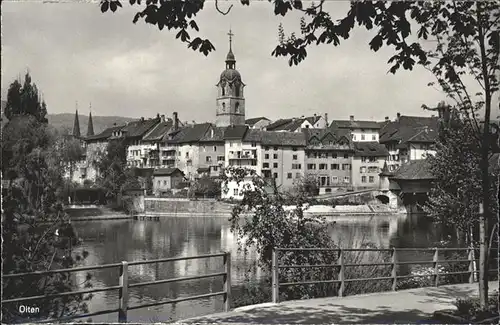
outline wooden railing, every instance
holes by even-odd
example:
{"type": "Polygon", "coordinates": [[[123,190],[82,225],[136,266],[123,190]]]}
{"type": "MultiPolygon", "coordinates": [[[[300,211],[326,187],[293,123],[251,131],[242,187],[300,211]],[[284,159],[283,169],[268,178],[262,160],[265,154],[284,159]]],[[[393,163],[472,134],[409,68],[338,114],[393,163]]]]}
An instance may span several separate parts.
{"type": "MultiPolygon", "coordinates": [[[[275,248],[272,253],[272,303],[279,303],[280,287],[334,283],[338,284],[338,296],[343,297],[346,284],[351,282],[391,280],[393,292],[397,290],[398,279],[433,277],[433,285],[437,287],[439,284],[439,277],[449,275],[469,274],[468,282],[473,283],[475,274],[479,272],[474,266],[479,260],[474,258],[474,253],[478,249],[468,248],[401,248],[381,249],[371,248],[349,249],[306,248],[275,248]],[[337,264],[321,265],[279,265],[279,253],[288,251],[303,252],[327,252],[329,251],[338,253],[337,264]],[[279,269],[289,269],[291,268],[311,269],[314,268],[338,268],[338,278],[326,280],[313,280],[297,282],[291,282],[281,283],[279,269]],[[391,262],[386,262],[360,264],[349,264],[345,262],[345,252],[387,252],[391,253],[391,262]],[[365,278],[346,278],[346,268],[351,267],[365,267],[368,266],[391,266],[391,275],[387,277],[365,278]],[[430,264],[433,265],[434,272],[431,274],[419,275],[421,274],[398,275],[397,270],[399,265],[412,265],[430,264]],[[411,252],[422,251],[433,252],[433,257],[432,261],[409,261],[399,262],[397,258],[398,252],[411,252]],[[468,270],[456,272],[439,272],[439,265],[445,263],[453,263],[468,262],[468,270]],[[452,260],[446,259],[439,260],[439,253],[445,251],[464,251],[468,253],[468,258],[452,260]]],[[[489,272],[498,272],[498,269],[490,269],[489,272]]],[[[498,257],[490,255],[490,259],[498,259],[498,257]]],[[[491,250],[499,250],[496,248],[491,248],[491,250]]]]}
{"type": "Polygon", "coordinates": [[[109,291],[118,290],[119,295],[118,302],[118,308],[71,316],[63,318],[43,320],[37,322],[51,322],[83,318],[118,312],[118,322],[127,322],[127,311],[137,309],[155,306],[208,298],[222,295],[224,298],[224,311],[230,311],[231,285],[231,255],[229,251],[221,253],[186,257],[169,258],[165,258],[153,260],[115,263],[111,264],[45,271],[26,273],[2,275],[2,281],[9,279],[27,277],[42,276],[52,274],[70,272],[76,272],[119,268],[120,273],[119,278],[119,285],[101,288],[97,288],[37,296],[23,297],[2,300],[2,304],[9,304],[35,300],[52,299],[67,296],[109,291]],[[128,277],[128,267],[131,266],[200,259],[213,258],[216,257],[223,257],[224,272],[220,272],[194,276],[175,278],[144,282],[129,284],[128,277]],[[175,299],[166,300],[145,304],[133,306],[128,306],[128,289],[133,288],[159,284],[171,283],[209,278],[223,277],[223,291],[175,299]]]}

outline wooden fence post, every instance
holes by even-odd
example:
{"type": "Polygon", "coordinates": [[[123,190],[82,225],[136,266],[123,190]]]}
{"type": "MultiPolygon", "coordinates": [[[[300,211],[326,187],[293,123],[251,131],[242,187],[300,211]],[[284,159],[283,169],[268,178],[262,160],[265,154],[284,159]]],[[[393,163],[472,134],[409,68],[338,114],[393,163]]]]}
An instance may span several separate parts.
{"type": "Polygon", "coordinates": [[[391,274],[392,280],[392,290],[395,291],[397,290],[397,252],[395,247],[393,247],[392,250],[391,262],[392,264],[391,274]]]}
{"type": "Polygon", "coordinates": [[[128,299],[128,261],[122,261],[122,265],[120,267],[120,271],[119,286],[121,287],[119,290],[119,302],[118,321],[122,323],[123,322],[127,322],[128,299]]]}
{"type": "Polygon", "coordinates": [[[226,313],[230,310],[231,294],[231,254],[230,252],[226,252],[224,256],[224,265],[225,269],[224,284],[224,309],[226,313]]]}
{"type": "Polygon", "coordinates": [[[474,281],[474,274],[475,276],[474,269],[474,253],[473,248],[469,248],[468,256],[469,264],[468,270],[469,272],[469,283],[473,283],[474,281]]]}
{"type": "Polygon", "coordinates": [[[278,303],[279,301],[279,281],[278,256],[279,250],[275,248],[273,248],[272,255],[272,302],[274,303],[278,303]]]}
{"type": "Polygon", "coordinates": [[[339,249],[339,262],[340,268],[339,273],[340,287],[339,285],[338,295],[339,297],[343,297],[343,295],[345,288],[345,277],[344,254],[343,249],[339,249]]]}
{"type": "Polygon", "coordinates": [[[439,252],[438,248],[434,248],[434,255],[433,259],[434,269],[434,285],[436,288],[439,284],[439,252]]]}

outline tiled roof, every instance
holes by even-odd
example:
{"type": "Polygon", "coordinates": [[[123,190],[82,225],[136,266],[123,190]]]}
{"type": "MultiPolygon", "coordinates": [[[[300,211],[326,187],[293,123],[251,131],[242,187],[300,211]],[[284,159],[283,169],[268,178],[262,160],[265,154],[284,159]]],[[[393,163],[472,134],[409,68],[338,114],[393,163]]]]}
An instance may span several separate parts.
{"type": "Polygon", "coordinates": [[[397,121],[386,122],[379,133],[379,142],[382,143],[394,141],[405,143],[406,142],[434,142],[437,135],[438,125],[438,118],[434,117],[400,116],[399,120],[397,121]]]}
{"type": "Polygon", "coordinates": [[[112,133],[116,131],[118,131],[125,127],[125,126],[121,125],[123,126],[117,126],[111,127],[106,129],[100,133],[92,136],[89,136],[85,137],[85,141],[105,140],[111,137],[112,133]]]}
{"type": "Polygon", "coordinates": [[[226,127],[226,128],[224,132],[224,138],[225,140],[238,139],[243,139],[248,129],[248,126],[244,125],[234,125],[226,127]]]}
{"type": "Polygon", "coordinates": [[[333,120],[331,124],[339,128],[344,129],[380,129],[380,125],[379,122],[373,121],[369,121],[353,120],[355,121],[347,120],[333,120]]]}
{"type": "Polygon", "coordinates": [[[169,119],[167,120],[159,123],[144,136],[142,140],[147,142],[150,141],[159,141],[172,129],[173,125],[173,121],[169,119]]]}
{"type": "Polygon", "coordinates": [[[179,169],[177,168],[161,168],[154,171],[153,175],[158,176],[169,176],[173,174],[178,171],[179,172],[183,175],[185,174],[179,169]]]}
{"type": "Polygon", "coordinates": [[[350,133],[349,131],[344,129],[326,128],[317,128],[310,129],[312,128],[308,128],[301,131],[306,135],[308,141],[313,137],[315,137],[321,140],[329,133],[331,133],[336,139],[340,139],[341,137],[345,137],[350,143],[350,133]]]}
{"type": "Polygon", "coordinates": [[[224,134],[226,127],[216,127],[212,125],[207,131],[204,136],[200,139],[200,142],[224,142],[224,134]],[[212,132],[213,129],[213,134],[212,132]]]}
{"type": "Polygon", "coordinates": [[[134,121],[129,123],[124,127],[122,131],[126,132],[125,133],[126,138],[142,137],[157,124],[160,122],[160,118],[154,118],[152,119],[142,120],[134,121]]]}
{"type": "Polygon", "coordinates": [[[284,132],[266,131],[249,129],[245,136],[244,141],[249,142],[258,142],[263,145],[276,146],[306,146],[305,135],[301,132],[284,132]]]}
{"type": "Polygon", "coordinates": [[[315,115],[317,116],[306,117],[305,119],[310,123],[313,125],[319,121],[321,117],[321,115],[315,115]]]}
{"type": "Polygon", "coordinates": [[[266,126],[266,130],[271,131],[288,131],[292,132],[297,130],[302,124],[306,119],[304,118],[292,118],[288,119],[281,119],[274,122],[266,126]]]}
{"type": "Polygon", "coordinates": [[[385,145],[381,144],[377,142],[355,142],[354,145],[355,151],[355,155],[358,156],[384,157],[385,157],[389,155],[389,153],[385,145]]]}
{"type": "Polygon", "coordinates": [[[205,123],[201,124],[195,124],[187,126],[181,129],[173,138],[172,142],[177,143],[187,143],[198,142],[204,136],[211,126],[211,123],[205,123]]]}
{"type": "Polygon", "coordinates": [[[252,126],[258,122],[262,120],[264,120],[271,121],[268,118],[264,117],[255,117],[257,118],[252,118],[245,120],[245,124],[252,126]]]}
{"type": "Polygon", "coordinates": [[[420,160],[413,160],[407,163],[403,164],[400,168],[396,170],[391,178],[398,180],[432,180],[436,178],[431,174],[431,170],[429,165],[426,159],[422,159],[420,160]]]}

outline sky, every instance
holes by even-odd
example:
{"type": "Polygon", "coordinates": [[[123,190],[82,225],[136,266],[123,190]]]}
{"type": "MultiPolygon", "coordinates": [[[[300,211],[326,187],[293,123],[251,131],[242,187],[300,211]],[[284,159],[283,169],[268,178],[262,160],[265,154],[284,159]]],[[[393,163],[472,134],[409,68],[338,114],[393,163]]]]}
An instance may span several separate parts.
{"type": "MultiPolygon", "coordinates": [[[[368,43],[375,34],[359,29],[338,47],[330,45],[313,46],[308,51],[308,58],[298,66],[290,67],[286,59],[270,56],[278,41],[278,25],[282,22],[287,32],[299,26],[300,13],[293,13],[284,18],[274,15],[272,4],[265,2],[254,2],[248,7],[235,2],[231,11],[226,17],[216,12],[214,2],[208,1],[204,9],[196,18],[201,33],[190,35],[210,39],[217,50],[207,56],[193,51],[175,38],[175,32],[159,29],[142,21],[133,25],[132,20],[138,8],[129,6],[128,1],[122,1],[125,7],[114,13],[101,13],[97,2],[63,3],[41,3],[31,2],[2,2],[2,63],[1,92],[3,100],[10,83],[28,70],[44,97],[50,114],[73,113],[77,106],[80,114],[88,114],[91,105],[92,114],[101,116],[154,117],[157,113],[169,116],[177,110],[180,120],[202,122],[215,120],[216,96],[216,83],[225,66],[225,57],[228,51],[228,29],[233,31],[233,50],[237,61],[236,66],[245,84],[246,118],[265,116],[273,120],[280,118],[328,113],[328,119],[348,119],[351,114],[357,119],[382,120],[387,116],[393,119],[399,111],[402,115],[431,116],[430,112],[423,111],[420,105],[434,106],[446,97],[443,93],[426,85],[435,79],[428,71],[419,67],[410,72],[402,70],[395,75],[389,74],[387,60],[395,53],[389,48],[383,48],[376,53],[370,50],[368,43]]],[[[349,3],[344,1],[330,1],[327,6],[333,18],[341,18],[349,10],[349,3]]],[[[220,0],[220,8],[226,8],[233,2],[220,0]]]]}

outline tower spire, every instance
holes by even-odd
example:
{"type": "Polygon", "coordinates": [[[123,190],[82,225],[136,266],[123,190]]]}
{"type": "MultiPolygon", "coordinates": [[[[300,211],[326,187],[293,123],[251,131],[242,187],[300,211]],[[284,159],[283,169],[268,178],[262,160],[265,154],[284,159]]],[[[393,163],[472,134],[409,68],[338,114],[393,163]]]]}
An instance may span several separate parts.
{"type": "Polygon", "coordinates": [[[73,136],[76,137],[80,137],[80,129],[78,113],[78,104],[76,101],[76,110],[74,122],[73,132],[73,136]]]}
{"type": "Polygon", "coordinates": [[[229,51],[226,58],[226,69],[235,69],[235,64],[236,62],[235,57],[232,51],[232,37],[235,35],[231,32],[233,31],[230,29],[228,34],[227,34],[229,37],[229,51]]]}
{"type": "Polygon", "coordinates": [[[93,121],[92,119],[91,108],[91,104],[90,102],[89,108],[90,112],[89,113],[88,128],[87,132],[87,136],[91,136],[94,135],[93,121]]]}

